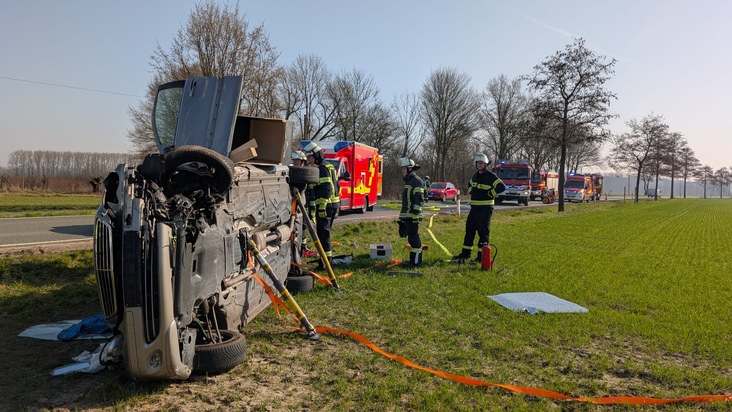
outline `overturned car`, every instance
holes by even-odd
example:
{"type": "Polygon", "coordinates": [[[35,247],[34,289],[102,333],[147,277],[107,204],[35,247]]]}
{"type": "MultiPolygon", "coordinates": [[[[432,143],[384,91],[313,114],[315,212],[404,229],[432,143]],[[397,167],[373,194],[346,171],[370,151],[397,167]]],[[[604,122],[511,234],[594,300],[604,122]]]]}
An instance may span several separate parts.
{"type": "MultiPolygon", "coordinates": [[[[104,194],[95,218],[94,239],[95,270],[102,311],[116,333],[102,352],[102,361],[122,362],[131,378],[142,380],[183,380],[194,374],[215,374],[227,371],[245,361],[246,340],[241,332],[245,325],[270,304],[270,299],[254,274],[264,272],[247,245],[253,243],[271,268],[276,283],[285,281],[292,266],[293,250],[299,250],[301,215],[293,215],[292,186],[317,180],[317,170],[303,167],[293,171],[283,161],[289,158],[290,147],[288,125],[284,120],[247,117],[238,114],[242,81],[240,75],[221,78],[195,77],[162,85],[158,90],[153,112],[153,133],[160,153],[148,155],[139,166],[121,164],[104,179],[104,194]]],[[[262,277],[271,286],[274,279],[262,277]]]]}

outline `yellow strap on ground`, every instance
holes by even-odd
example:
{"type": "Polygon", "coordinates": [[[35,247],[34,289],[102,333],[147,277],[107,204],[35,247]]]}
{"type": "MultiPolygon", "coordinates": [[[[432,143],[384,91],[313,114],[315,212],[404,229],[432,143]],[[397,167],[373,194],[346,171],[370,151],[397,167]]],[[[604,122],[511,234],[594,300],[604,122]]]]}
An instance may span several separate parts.
{"type": "Polygon", "coordinates": [[[452,257],[452,255],[448,249],[438,241],[433,233],[430,228],[432,227],[432,221],[435,215],[434,213],[430,218],[429,223],[427,230],[427,231],[430,235],[434,241],[449,257],[452,257]]]}

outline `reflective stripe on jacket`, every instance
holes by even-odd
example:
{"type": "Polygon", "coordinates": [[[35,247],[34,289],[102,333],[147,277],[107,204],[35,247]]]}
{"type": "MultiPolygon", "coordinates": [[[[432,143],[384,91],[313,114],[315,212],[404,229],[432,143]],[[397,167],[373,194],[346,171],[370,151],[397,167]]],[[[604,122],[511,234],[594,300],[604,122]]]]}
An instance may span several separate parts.
{"type": "Polygon", "coordinates": [[[405,185],[402,195],[402,206],[399,217],[401,219],[405,219],[418,220],[422,218],[422,205],[424,201],[424,192],[425,194],[424,184],[420,178],[413,172],[404,177],[405,185]]]}
{"type": "Polygon", "coordinates": [[[505,190],[505,185],[500,178],[492,172],[488,170],[481,172],[476,172],[470,180],[469,185],[468,192],[471,196],[470,202],[471,206],[489,206],[494,205],[494,200],[498,194],[505,190]]]}

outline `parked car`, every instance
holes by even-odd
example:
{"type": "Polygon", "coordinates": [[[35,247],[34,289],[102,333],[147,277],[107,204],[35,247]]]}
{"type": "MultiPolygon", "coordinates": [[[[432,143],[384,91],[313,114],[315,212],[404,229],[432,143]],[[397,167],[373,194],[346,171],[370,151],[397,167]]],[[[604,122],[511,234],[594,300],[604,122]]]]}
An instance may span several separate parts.
{"type": "Polygon", "coordinates": [[[444,201],[449,199],[456,200],[458,195],[458,191],[454,184],[450,182],[435,182],[429,185],[429,189],[427,195],[428,200],[439,200],[444,201]]]}

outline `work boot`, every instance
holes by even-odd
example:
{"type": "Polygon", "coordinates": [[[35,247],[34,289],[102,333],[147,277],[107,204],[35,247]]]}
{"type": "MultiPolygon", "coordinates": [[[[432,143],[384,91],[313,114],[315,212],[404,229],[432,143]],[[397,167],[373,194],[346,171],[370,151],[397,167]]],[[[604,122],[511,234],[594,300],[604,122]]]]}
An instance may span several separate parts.
{"type": "Polygon", "coordinates": [[[477,256],[475,259],[476,262],[481,263],[482,259],[482,252],[480,251],[478,251],[477,256]]]}
{"type": "Polygon", "coordinates": [[[463,249],[460,254],[453,256],[453,260],[464,260],[469,259],[471,254],[470,250],[464,249],[463,249]]]}
{"type": "Polygon", "coordinates": [[[422,260],[421,257],[421,253],[410,252],[410,256],[408,261],[401,264],[402,267],[407,268],[413,268],[417,266],[421,265],[422,260]]]}

